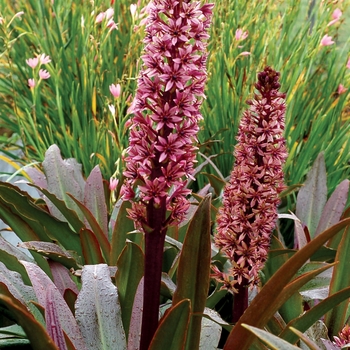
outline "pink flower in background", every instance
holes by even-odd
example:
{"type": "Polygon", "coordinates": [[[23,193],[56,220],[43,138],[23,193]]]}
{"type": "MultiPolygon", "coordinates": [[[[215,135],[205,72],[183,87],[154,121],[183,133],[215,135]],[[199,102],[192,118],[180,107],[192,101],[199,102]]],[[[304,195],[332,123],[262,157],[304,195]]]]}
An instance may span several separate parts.
{"type": "Polygon", "coordinates": [[[0,17],[0,24],[1,26],[4,22],[4,18],[2,17],[0,17]]]}
{"type": "Polygon", "coordinates": [[[337,91],[339,95],[340,95],[346,92],[348,89],[346,88],[341,84],[339,84],[337,91]]]}
{"type": "Polygon", "coordinates": [[[40,78],[45,80],[49,78],[50,78],[50,73],[46,70],[40,69],[39,72],[39,76],[40,78]]]}
{"type": "Polygon", "coordinates": [[[333,42],[332,37],[326,34],[321,40],[320,45],[323,46],[328,46],[334,44],[334,40],[333,42]]]}
{"type": "Polygon", "coordinates": [[[100,12],[102,13],[99,13],[96,17],[95,23],[99,23],[103,21],[106,16],[105,12],[100,12]]]}
{"type": "Polygon", "coordinates": [[[34,88],[36,84],[35,80],[33,79],[28,79],[28,85],[30,88],[34,88]]]}
{"type": "Polygon", "coordinates": [[[114,118],[115,115],[115,111],[116,113],[115,106],[113,105],[108,105],[109,110],[114,118]]]}
{"type": "Polygon", "coordinates": [[[17,13],[13,16],[15,17],[13,18],[20,17],[24,14],[24,11],[21,11],[17,13]]]}
{"type": "Polygon", "coordinates": [[[112,192],[113,191],[117,188],[119,181],[119,180],[112,177],[111,176],[109,184],[109,188],[112,192]]]}
{"type": "Polygon", "coordinates": [[[280,201],[279,194],[284,188],[283,177],[283,167],[287,154],[283,132],[285,125],[285,94],[279,92],[279,73],[267,66],[263,71],[258,74],[258,82],[254,85],[258,91],[252,101],[248,101],[250,107],[243,115],[241,119],[237,138],[238,142],[234,150],[235,162],[230,178],[229,184],[225,187],[223,195],[223,204],[218,213],[217,220],[217,231],[215,235],[215,244],[230,261],[232,265],[229,271],[221,272],[216,267],[212,276],[223,283],[223,288],[229,289],[232,293],[237,293],[237,284],[243,287],[259,283],[259,272],[265,263],[270,242],[270,237],[277,221],[277,207],[280,201]]]}
{"type": "Polygon", "coordinates": [[[328,23],[327,26],[331,26],[332,25],[338,21],[339,21],[339,20],[342,15],[342,11],[338,8],[337,9],[336,8],[332,14],[332,16],[333,20],[328,23]]]}
{"type": "Polygon", "coordinates": [[[51,62],[51,60],[49,56],[45,55],[45,53],[44,53],[39,56],[40,58],[40,63],[43,64],[47,64],[51,62]]]}
{"type": "Polygon", "coordinates": [[[350,58],[349,58],[346,65],[346,68],[350,69],[350,58]]]}
{"type": "Polygon", "coordinates": [[[131,4],[130,6],[130,10],[132,18],[135,18],[136,13],[137,9],[137,4],[131,4]]]}
{"type": "Polygon", "coordinates": [[[115,98],[119,98],[121,93],[121,88],[120,84],[111,84],[109,87],[109,89],[111,93],[114,97],[115,98]]]}
{"type": "Polygon", "coordinates": [[[114,16],[114,9],[112,8],[108,8],[105,12],[105,18],[108,20],[114,16]]]}
{"type": "Polygon", "coordinates": [[[237,41],[244,40],[248,37],[248,32],[246,31],[244,31],[240,28],[238,28],[235,33],[235,38],[237,41]]]}
{"type": "Polygon", "coordinates": [[[241,52],[238,56],[247,56],[251,55],[251,52],[245,51],[241,52]]]}
{"type": "Polygon", "coordinates": [[[108,21],[106,26],[109,28],[111,29],[109,30],[118,29],[118,25],[114,22],[113,18],[110,18],[108,21]]]}
{"type": "Polygon", "coordinates": [[[39,58],[37,57],[33,58],[30,58],[26,60],[26,63],[33,69],[37,66],[39,62],[39,58]]]}

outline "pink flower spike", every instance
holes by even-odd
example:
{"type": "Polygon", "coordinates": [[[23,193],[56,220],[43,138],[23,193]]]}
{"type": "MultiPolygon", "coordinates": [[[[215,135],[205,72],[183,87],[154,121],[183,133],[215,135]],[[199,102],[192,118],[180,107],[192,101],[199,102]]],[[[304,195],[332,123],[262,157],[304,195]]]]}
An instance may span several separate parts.
{"type": "Polygon", "coordinates": [[[109,89],[111,93],[114,97],[115,98],[119,98],[121,93],[121,88],[120,84],[111,84],[109,87],[109,89]]]}
{"type": "Polygon", "coordinates": [[[342,15],[342,11],[338,8],[337,9],[336,8],[332,14],[332,16],[333,20],[327,24],[327,26],[331,26],[332,25],[338,21],[339,21],[339,20],[342,15]]]}
{"type": "Polygon", "coordinates": [[[26,61],[27,64],[33,69],[38,65],[39,61],[38,57],[34,57],[36,58],[30,58],[27,60],[26,61]]]}
{"type": "Polygon", "coordinates": [[[46,56],[44,52],[41,56],[40,54],[40,63],[42,64],[46,64],[51,62],[50,56],[46,56]]]}
{"type": "Polygon", "coordinates": [[[99,13],[96,17],[95,23],[99,23],[103,21],[106,15],[105,12],[100,12],[102,13],[99,13]]]}
{"type": "Polygon", "coordinates": [[[339,95],[340,95],[346,92],[348,89],[346,88],[341,84],[339,84],[337,91],[339,95]]]}
{"type": "Polygon", "coordinates": [[[2,17],[0,17],[0,24],[1,26],[4,22],[4,18],[2,17]]]}
{"type": "Polygon", "coordinates": [[[332,37],[326,34],[321,40],[320,45],[323,46],[329,46],[333,44],[334,44],[334,40],[333,42],[332,37]]]}
{"type": "Polygon", "coordinates": [[[119,181],[119,180],[112,177],[111,176],[109,184],[109,188],[112,192],[113,191],[117,188],[119,181]]]}
{"type": "Polygon", "coordinates": [[[40,78],[45,80],[49,78],[50,78],[50,73],[46,70],[41,69],[40,68],[39,73],[40,78]]]}
{"type": "Polygon", "coordinates": [[[349,58],[347,63],[346,66],[347,69],[350,69],[350,58],[349,58]]]}
{"type": "Polygon", "coordinates": [[[30,88],[34,88],[36,84],[34,79],[28,79],[28,85],[30,88]]]}
{"type": "Polygon", "coordinates": [[[244,31],[240,28],[238,28],[235,33],[235,39],[238,41],[246,39],[248,37],[248,33],[247,31],[243,32],[244,31]]]}

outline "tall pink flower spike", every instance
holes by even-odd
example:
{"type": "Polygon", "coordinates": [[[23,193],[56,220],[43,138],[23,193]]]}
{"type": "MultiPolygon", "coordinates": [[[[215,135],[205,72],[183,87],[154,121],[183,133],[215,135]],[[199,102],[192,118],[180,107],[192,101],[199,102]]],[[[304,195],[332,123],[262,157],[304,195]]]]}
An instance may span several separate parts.
{"type": "Polygon", "coordinates": [[[213,4],[202,5],[198,2],[159,0],[155,0],[150,6],[150,12],[146,29],[145,52],[142,58],[144,65],[138,81],[138,88],[130,112],[134,113],[130,133],[128,154],[125,160],[126,170],[124,174],[127,180],[123,190],[124,198],[132,200],[133,204],[129,214],[138,228],[147,230],[148,222],[147,211],[150,207],[164,205],[169,213],[163,225],[176,224],[182,221],[189,207],[189,201],[184,197],[191,192],[186,188],[187,179],[192,177],[197,149],[194,145],[197,140],[196,135],[199,129],[198,122],[202,117],[199,110],[204,97],[204,86],[207,75],[206,70],[208,29],[211,19],[213,4]]]}

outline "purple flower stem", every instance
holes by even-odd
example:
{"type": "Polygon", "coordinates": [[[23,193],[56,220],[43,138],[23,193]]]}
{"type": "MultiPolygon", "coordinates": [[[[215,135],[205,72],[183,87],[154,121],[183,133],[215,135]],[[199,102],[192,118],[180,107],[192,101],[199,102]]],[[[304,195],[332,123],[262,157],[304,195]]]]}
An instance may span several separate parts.
{"type": "Polygon", "coordinates": [[[246,281],[247,282],[241,284],[236,287],[237,291],[238,292],[234,294],[233,311],[232,318],[232,323],[235,324],[240,318],[241,317],[248,306],[248,281],[246,281]]]}
{"type": "Polygon", "coordinates": [[[158,326],[159,312],[160,291],[161,283],[162,263],[164,244],[167,229],[162,226],[165,220],[166,210],[165,196],[159,207],[154,206],[153,200],[150,201],[147,209],[148,217],[148,221],[154,229],[151,232],[145,233],[145,257],[144,280],[144,293],[143,310],[141,334],[140,350],[147,350],[150,344],[158,326]]]}

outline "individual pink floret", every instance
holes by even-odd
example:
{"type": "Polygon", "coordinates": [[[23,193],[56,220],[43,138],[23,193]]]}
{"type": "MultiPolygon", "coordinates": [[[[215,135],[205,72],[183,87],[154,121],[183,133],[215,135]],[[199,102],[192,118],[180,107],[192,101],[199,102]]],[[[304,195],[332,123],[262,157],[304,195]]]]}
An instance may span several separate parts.
{"type": "Polygon", "coordinates": [[[39,62],[39,58],[37,57],[33,58],[30,58],[26,60],[26,63],[33,69],[37,66],[39,62]]]}
{"type": "Polygon", "coordinates": [[[43,64],[47,64],[51,62],[50,56],[46,55],[45,54],[44,52],[43,54],[42,54],[38,57],[40,57],[40,63],[43,64]]]}
{"type": "Polygon", "coordinates": [[[326,34],[321,40],[320,45],[323,46],[329,46],[335,43],[332,39],[332,37],[326,34]]]}
{"type": "Polygon", "coordinates": [[[49,78],[50,78],[50,73],[46,70],[40,69],[39,72],[39,76],[40,78],[45,80],[49,78]]]}
{"type": "Polygon", "coordinates": [[[111,84],[109,87],[109,89],[111,93],[114,97],[115,98],[119,98],[121,93],[121,88],[120,84],[111,84]]]}
{"type": "Polygon", "coordinates": [[[336,8],[332,14],[332,16],[333,20],[328,23],[327,26],[331,26],[332,25],[338,21],[339,21],[339,20],[342,15],[342,11],[338,8],[337,9],[336,8]]]}
{"type": "Polygon", "coordinates": [[[28,79],[28,85],[30,88],[34,88],[36,84],[35,80],[33,79],[28,79]]]}

